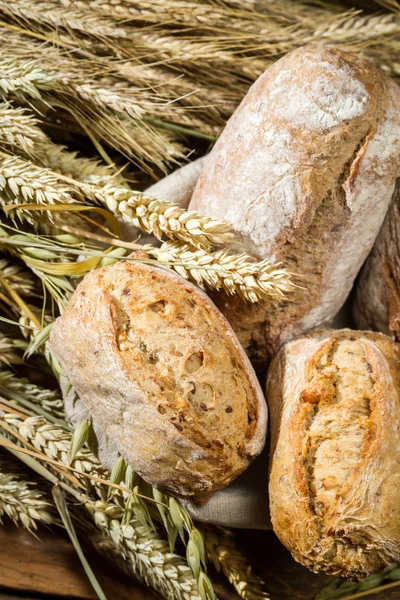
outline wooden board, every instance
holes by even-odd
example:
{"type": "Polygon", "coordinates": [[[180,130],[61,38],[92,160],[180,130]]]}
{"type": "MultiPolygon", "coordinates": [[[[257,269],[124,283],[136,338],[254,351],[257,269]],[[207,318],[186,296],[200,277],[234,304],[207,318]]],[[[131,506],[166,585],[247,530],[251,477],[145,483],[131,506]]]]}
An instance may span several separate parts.
{"type": "MultiPolygon", "coordinates": [[[[5,596],[10,595],[10,590],[21,592],[45,594],[67,598],[79,598],[87,600],[93,600],[97,597],[88,581],[74,550],[68,539],[61,535],[41,530],[39,540],[23,530],[11,526],[0,529],[0,546],[1,550],[0,567],[0,586],[7,589],[5,596]]],[[[124,575],[93,553],[85,553],[109,600],[154,600],[158,597],[136,582],[124,575]]]]}
{"type": "MultiPolygon", "coordinates": [[[[41,529],[39,540],[25,531],[11,525],[0,528],[0,600],[26,599],[37,600],[44,595],[48,596],[53,600],[71,598],[86,600],[95,600],[96,596],[89,583],[72,546],[67,538],[60,532],[55,533],[41,529]]],[[[294,561],[272,532],[256,532],[244,531],[238,533],[239,543],[263,577],[272,600],[310,600],[331,579],[323,575],[315,575],[294,561]]],[[[158,596],[122,573],[90,549],[85,553],[100,582],[108,600],[157,600],[158,596]]],[[[213,574],[212,578],[216,581],[216,590],[219,600],[237,600],[238,596],[226,580],[213,574]]],[[[373,600],[400,600],[400,588],[367,597],[373,600]]]]}

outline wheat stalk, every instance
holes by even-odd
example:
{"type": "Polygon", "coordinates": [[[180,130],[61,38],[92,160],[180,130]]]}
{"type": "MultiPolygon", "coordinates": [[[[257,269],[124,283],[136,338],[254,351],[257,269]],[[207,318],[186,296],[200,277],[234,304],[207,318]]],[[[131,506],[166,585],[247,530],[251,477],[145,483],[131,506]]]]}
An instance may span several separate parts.
{"type": "MultiPolygon", "coordinates": [[[[97,528],[112,541],[115,549],[123,555],[134,575],[161,593],[165,598],[179,600],[183,598],[189,600],[199,600],[195,581],[190,570],[181,557],[170,552],[166,541],[161,538],[148,526],[144,526],[134,513],[129,513],[125,505],[128,492],[117,493],[108,501],[109,491],[105,485],[92,480],[91,495],[87,497],[86,506],[97,528]]],[[[58,427],[49,423],[42,417],[29,417],[24,420],[11,412],[3,412],[3,419],[7,426],[7,433],[12,427],[19,436],[45,455],[52,459],[56,459],[60,464],[66,464],[72,436],[58,427]]],[[[72,462],[73,467],[88,475],[105,478],[108,473],[88,449],[81,448],[72,462]]],[[[76,477],[83,483],[87,483],[85,478],[77,472],[76,477]]]]}
{"type": "Polygon", "coordinates": [[[50,504],[45,497],[45,494],[37,488],[33,482],[23,480],[17,465],[7,456],[0,452],[0,523],[2,523],[2,517],[5,515],[11,519],[17,526],[21,524],[27,529],[32,532],[36,530],[39,523],[50,525],[56,521],[55,515],[50,504]]]}
{"type": "MultiPolygon", "coordinates": [[[[0,367],[5,366],[9,367],[19,365],[23,363],[20,350],[15,344],[15,340],[8,336],[0,329],[0,367]]],[[[0,369],[0,378],[3,372],[0,369]]]]}
{"type": "Polygon", "coordinates": [[[151,102],[146,110],[137,103],[130,92],[123,95],[112,92],[93,79],[92,74],[95,67],[91,61],[75,61],[66,57],[54,47],[45,48],[43,45],[12,31],[5,31],[0,28],[0,39],[2,43],[2,50],[0,54],[0,94],[7,100],[14,96],[29,103],[30,99],[43,100],[46,104],[67,110],[80,127],[84,127],[93,137],[103,140],[145,168],[144,160],[155,164],[161,168],[173,159],[184,157],[182,145],[172,139],[171,132],[158,130],[148,124],[142,122],[141,116],[151,110],[156,112],[160,111],[160,103],[154,107],[151,102]],[[40,57],[40,69],[38,58],[35,62],[29,58],[33,55],[40,57]]]}
{"type": "MultiPolygon", "coordinates": [[[[118,549],[123,550],[125,541],[131,538],[137,528],[131,520],[132,531],[125,531],[126,514],[132,513],[130,518],[134,520],[137,526],[143,527],[139,532],[139,538],[143,529],[148,532],[147,541],[152,529],[152,523],[145,503],[138,497],[134,498],[134,503],[128,493],[113,493],[114,502],[110,503],[107,499],[109,495],[104,485],[94,480],[93,485],[93,490],[100,499],[91,504],[91,508],[94,509],[94,519],[101,530],[110,525],[112,529],[110,535],[122,544],[118,549]]],[[[43,417],[28,417],[18,428],[19,433],[36,448],[51,458],[56,460],[62,464],[66,464],[70,453],[71,435],[58,427],[46,422],[43,417]]],[[[108,476],[107,472],[87,448],[83,447],[76,454],[71,464],[80,471],[92,476],[104,478],[108,476]]],[[[186,511],[173,499],[164,498],[170,504],[170,511],[173,516],[171,524],[179,528],[185,526],[189,534],[188,548],[192,543],[196,548],[198,544],[197,536],[199,535],[186,511]]],[[[195,564],[197,560],[188,555],[189,566],[198,578],[197,570],[201,571],[200,566],[195,564]]],[[[138,561],[139,575],[143,580],[143,572],[138,561]]],[[[109,480],[119,484],[120,480],[113,479],[113,473],[109,480]]],[[[16,420],[12,414],[10,418],[15,427],[16,420]]],[[[152,539],[161,541],[159,537],[154,533],[152,539]]],[[[162,540],[163,547],[167,548],[167,542],[162,540]]],[[[135,491],[140,492],[140,488],[136,487],[135,491]]],[[[78,479],[82,479],[81,475],[77,474],[78,479]]],[[[172,549],[168,552],[172,555],[172,549]]]]}
{"type": "Polygon", "coordinates": [[[222,571],[228,580],[235,588],[239,596],[245,600],[264,600],[270,598],[264,587],[264,582],[252,572],[251,567],[236,545],[234,540],[234,536],[229,530],[220,528],[219,532],[209,527],[204,527],[204,535],[207,554],[218,572],[222,571]]]}
{"type": "Polygon", "coordinates": [[[20,107],[16,108],[8,102],[1,102],[0,107],[0,144],[25,158],[33,160],[41,166],[49,168],[64,175],[86,183],[105,184],[113,174],[108,165],[101,164],[99,160],[79,156],[77,152],[68,151],[64,146],[54,143],[40,128],[40,122],[29,110],[20,107]]]}
{"type": "MultiPolygon", "coordinates": [[[[22,159],[16,156],[5,158],[0,158],[0,205],[32,203],[48,206],[59,204],[76,204],[78,200],[72,197],[69,188],[60,182],[56,175],[49,169],[38,167],[31,162],[22,159]]],[[[17,209],[15,213],[21,221],[25,220],[31,224],[37,224],[37,220],[33,219],[31,213],[17,209]]],[[[53,214],[47,210],[46,215],[49,220],[53,223],[54,218],[53,214]]]]}
{"type": "MultiPolygon", "coordinates": [[[[150,264],[161,264],[169,267],[185,278],[212,289],[218,290],[222,289],[229,294],[238,293],[245,301],[256,302],[264,298],[283,297],[296,286],[291,280],[291,273],[267,260],[259,262],[252,262],[252,258],[245,254],[233,255],[226,249],[210,253],[187,245],[181,245],[169,242],[165,243],[159,248],[121,242],[126,248],[115,248],[124,252],[117,254],[104,254],[104,252],[83,248],[68,247],[68,252],[73,256],[74,254],[98,257],[97,265],[110,264],[118,260],[125,260],[150,264]],[[130,256],[126,256],[127,247],[140,251],[130,256]],[[155,260],[146,257],[149,255],[156,256],[155,260]]],[[[58,251],[64,253],[66,249],[49,242],[43,243],[30,241],[28,237],[24,245],[29,246],[29,252],[48,252],[56,256],[58,251]]],[[[32,260],[21,253],[17,255],[30,264],[34,263],[36,272],[46,271],[46,261],[32,260]]],[[[23,241],[4,238],[3,242],[24,249],[23,241]]],[[[61,273],[64,268],[68,269],[79,263],[62,263],[59,267],[61,273]]],[[[109,239],[112,244],[112,238],[99,236],[101,240],[109,239]]],[[[58,301],[63,305],[65,298],[61,297],[58,301]]],[[[57,265],[52,264],[52,273],[57,265]]],[[[115,240],[117,246],[119,242],[115,240]]]]}
{"type": "MultiPolygon", "coordinates": [[[[7,281],[21,296],[33,296],[37,293],[35,289],[36,283],[31,274],[24,269],[18,264],[4,258],[0,258],[0,274],[2,279],[7,281]]],[[[0,289],[2,286],[0,278],[0,289]]]]}
{"type": "Polygon", "coordinates": [[[104,205],[113,213],[161,239],[164,234],[172,240],[189,241],[196,247],[205,248],[231,240],[233,236],[229,225],[218,220],[202,216],[193,211],[188,211],[170,202],[158,200],[141,192],[135,192],[123,187],[108,184],[101,189],[93,186],[84,188],[93,197],[104,205]]]}
{"type": "Polygon", "coordinates": [[[169,265],[184,278],[192,280],[200,285],[204,285],[211,289],[222,289],[228,294],[237,294],[247,301],[256,302],[267,296],[274,297],[282,297],[293,289],[294,285],[291,281],[287,270],[279,267],[268,260],[264,260],[260,262],[252,262],[252,258],[246,254],[232,255],[227,248],[212,253],[208,253],[201,249],[196,249],[186,245],[181,245],[165,242],[157,252],[157,259],[169,265]]]}
{"type": "Polygon", "coordinates": [[[396,563],[390,565],[385,569],[366,578],[360,582],[349,582],[338,579],[334,579],[315,596],[313,600],[349,600],[364,597],[382,591],[388,590],[400,584],[400,565],[396,563]]]}
{"type": "Polygon", "coordinates": [[[23,402],[24,406],[39,406],[49,415],[59,419],[65,418],[64,404],[59,390],[50,390],[41,386],[34,384],[25,378],[19,377],[7,370],[0,370],[0,396],[13,401],[23,402]]]}
{"type": "Polygon", "coordinates": [[[109,19],[104,19],[96,15],[88,13],[84,13],[78,8],[66,7],[61,4],[51,0],[44,2],[23,2],[16,0],[12,4],[0,1],[0,10],[8,14],[12,14],[21,22],[31,22],[37,20],[46,25],[56,28],[64,28],[68,30],[76,30],[88,33],[101,39],[106,37],[117,38],[122,38],[127,37],[128,33],[123,27],[118,27],[109,19]]]}
{"type": "MultiPolygon", "coordinates": [[[[87,512],[78,507],[71,507],[74,520],[78,529],[98,552],[114,562],[128,574],[132,575],[163,594],[167,598],[185,598],[192,600],[200,598],[195,590],[190,569],[182,563],[180,557],[169,552],[164,541],[133,518],[130,523],[124,524],[118,528],[117,522],[123,523],[125,512],[106,502],[97,501],[86,506],[92,516],[92,524],[87,521],[87,512]],[[168,571],[168,584],[160,574],[163,570],[168,571]],[[100,533],[96,532],[96,525],[100,533]],[[141,560],[137,558],[141,554],[141,560]]],[[[43,491],[39,490],[36,484],[22,478],[18,464],[0,452],[0,524],[2,516],[6,515],[17,525],[21,524],[31,532],[37,529],[38,524],[58,524],[54,504],[43,491]]]]}
{"type": "MultiPolygon", "coordinates": [[[[171,239],[189,242],[198,248],[206,248],[231,240],[233,236],[229,225],[217,220],[202,216],[192,211],[187,211],[170,202],[158,200],[141,192],[133,191],[127,188],[110,183],[103,186],[82,183],[78,181],[69,186],[64,185],[54,172],[49,169],[38,167],[29,161],[14,156],[0,159],[0,204],[6,206],[10,204],[40,204],[47,206],[58,204],[76,204],[82,195],[104,205],[114,214],[150,233],[161,239],[164,234],[171,239]]],[[[17,209],[16,213],[20,220],[26,220],[32,224],[37,224],[37,220],[32,217],[30,212],[17,209]]],[[[54,219],[53,213],[46,211],[50,222],[54,219]]]]}

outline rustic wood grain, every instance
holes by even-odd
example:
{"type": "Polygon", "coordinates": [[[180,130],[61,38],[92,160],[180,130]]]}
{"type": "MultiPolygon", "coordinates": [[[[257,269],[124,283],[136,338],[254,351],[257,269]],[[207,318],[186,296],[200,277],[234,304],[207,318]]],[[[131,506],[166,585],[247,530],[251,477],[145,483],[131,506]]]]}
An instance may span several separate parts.
{"type": "MultiPolygon", "coordinates": [[[[39,540],[23,530],[10,526],[0,529],[0,600],[26,599],[37,600],[34,594],[50,596],[52,600],[70,598],[85,600],[95,600],[96,596],[89,583],[72,546],[67,538],[59,531],[52,532],[41,529],[39,540]]],[[[259,532],[243,531],[238,533],[238,542],[264,580],[272,600],[312,600],[313,596],[329,581],[329,577],[314,574],[295,562],[288,551],[282,546],[272,532],[259,532]]],[[[123,574],[88,548],[85,553],[109,600],[157,600],[158,596],[123,574]]],[[[223,577],[210,573],[216,583],[215,587],[219,600],[238,600],[237,594],[223,577]]],[[[400,600],[400,588],[368,596],[372,600],[400,600]]]]}
{"type": "MultiPolygon", "coordinates": [[[[41,529],[39,540],[27,532],[12,526],[0,527],[0,546],[1,550],[0,565],[0,586],[21,592],[45,594],[67,598],[79,598],[87,600],[93,600],[97,598],[89,583],[73,548],[68,539],[60,533],[55,533],[41,529]]],[[[142,586],[121,573],[93,552],[85,552],[88,559],[106,595],[109,600],[156,600],[157,596],[142,586]]]]}

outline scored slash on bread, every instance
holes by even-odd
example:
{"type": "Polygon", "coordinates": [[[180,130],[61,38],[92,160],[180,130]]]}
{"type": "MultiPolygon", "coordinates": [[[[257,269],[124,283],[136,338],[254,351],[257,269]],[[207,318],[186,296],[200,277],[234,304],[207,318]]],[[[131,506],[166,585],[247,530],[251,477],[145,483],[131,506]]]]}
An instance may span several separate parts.
{"type": "Polygon", "coordinates": [[[400,347],[382,333],[345,330],[316,331],[286,344],[272,361],[268,375],[267,392],[271,426],[271,452],[269,489],[271,517],[274,531],[299,562],[311,569],[354,580],[363,578],[400,559],[400,515],[399,510],[400,458],[400,347]]]}
{"type": "Polygon", "coordinates": [[[112,266],[95,270],[86,276],[73,295],[64,314],[56,322],[51,333],[50,343],[73,386],[93,418],[122,456],[147,482],[163,491],[200,502],[207,501],[212,492],[225,486],[248,466],[251,459],[261,452],[265,442],[267,421],[267,409],[264,396],[249,361],[226,320],[202,291],[168,270],[139,263],[121,262],[112,266]]]}

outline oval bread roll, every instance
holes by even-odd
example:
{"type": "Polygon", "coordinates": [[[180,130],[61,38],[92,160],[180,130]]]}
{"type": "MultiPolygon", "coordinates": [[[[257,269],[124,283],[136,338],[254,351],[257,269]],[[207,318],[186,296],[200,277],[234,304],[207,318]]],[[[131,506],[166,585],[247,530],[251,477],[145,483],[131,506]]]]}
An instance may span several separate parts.
{"type": "Polygon", "coordinates": [[[272,361],[268,375],[267,392],[271,421],[270,506],[272,523],[275,532],[297,561],[311,569],[354,580],[363,578],[400,558],[400,348],[384,334],[346,330],[319,331],[286,344],[272,361]]]}
{"type": "Polygon", "coordinates": [[[354,309],[354,317],[358,328],[365,329],[370,329],[383,332],[397,341],[400,341],[400,179],[396,187],[392,202],[378,237],[362,271],[358,281],[354,309]]]}
{"type": "Polygon", "coordinates": [[[167,270],[142,264],[125,262],[92,271],[86,276],[73,295],[64,314],[56,322],[51,333],[50,343],[71,383],[95,420],[122,456],[147,482],[163,491],[200,502],[206,501],[214,491],[225,486],[248,466],[250,460],[261,451],[265,443],[267,412],[265,399],[249,361],[229,325],[210,300],[201,290],[167,270]]]}
{"type": "Polygon", "coordinates": [[[355,278],[374,242],[387,210],[400,169],[400,88],[370,63],[334,48],[310,46],[297,49],[275,63],[256,81],[228,123],[207,159],[193,194],[189,208],[210,216],[225,218],[241,236],[243,246],[234,250],[248,252],[258,259],[274,259],[299,276],[293,280],[299,287],[282,302],[249,305],[235,297],[229,298],[222,293],[212,297],[233,327],[240,341],[252,359],[262,361],[271,356],[282,343],[306,331],[331,321],[345,301],[355,278]]]}

